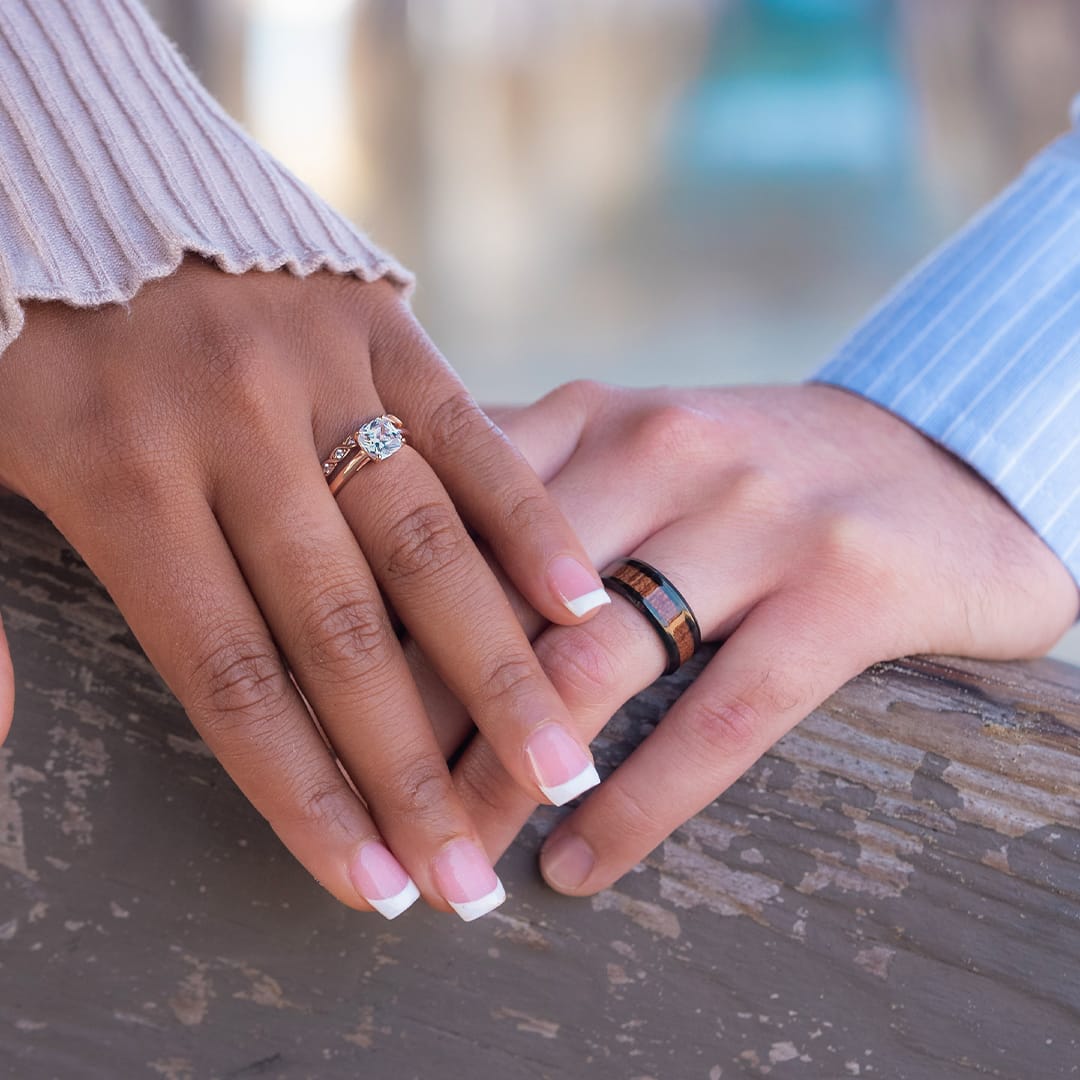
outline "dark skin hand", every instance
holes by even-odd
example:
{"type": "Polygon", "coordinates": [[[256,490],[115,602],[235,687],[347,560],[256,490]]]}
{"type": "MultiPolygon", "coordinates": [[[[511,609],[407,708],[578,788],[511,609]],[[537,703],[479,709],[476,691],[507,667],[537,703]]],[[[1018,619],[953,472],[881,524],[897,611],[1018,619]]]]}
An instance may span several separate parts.
{"type": "MultiPolygon", "coordinates": [[[[583,548],[527,463],[476,405],[390,285],[322,272],[301,280],[284,271],[231,276],[191,256],[174,275],[146,285],[129,305],[80,310],[58,303],[28,304],[26,329],[0,360],[0,483],[31,500],[49,516],[107,587],[151,658],[221,762],[299,860],[343,904],[368,910],[362,849],[379,844],[381,865],[412,876],[428,903],[444,911],[462,884],[461,858],[494,877],[449,771],[387,612],[388,604],[489,738],[511,776],[536,799],[544,798],[528,747],[535,732],[562,729],[584,759],[588,755],[494,575],[467,530],[483,540],[513,583],[547,619],[573,626],[583,621],[567,608],[566,581],[600,588],[583,548]],[[320,461],[357,423],[386,411],[405,418],[410,445],[358,472],[334,501],[320,461]]],[[[0,738],[11,721],[13,680],[6,644],[0,636],[0,738]]]]}

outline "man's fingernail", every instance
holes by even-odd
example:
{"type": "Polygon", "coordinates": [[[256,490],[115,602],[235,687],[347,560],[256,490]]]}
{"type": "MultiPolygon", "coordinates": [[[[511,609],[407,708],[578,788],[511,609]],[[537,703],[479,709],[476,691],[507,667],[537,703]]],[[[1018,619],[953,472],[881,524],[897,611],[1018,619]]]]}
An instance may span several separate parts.
{"type": "Polygon", "coordinates": [[[354,886],[363,898],[377,911],[388,919],[394,919],[410,907],[421,896],[418,887],[391,852],[381,842],[369,842],[359,850],[350,870],[350,876],[354,886]]]}
{"type": "Polygon", "coordinates": [[[563,727],[556,723],[548,723],[530,735],[525,744],[525,750],[538,785],[553,805],[560,806],[601,782],[591,757],[563,727]]]}
{"type": "Polygon", "coordinates": [[[583,565],[574,558],[567,556],[560,556],[551,563],[548,571],[549,581],[564,605],[573,615],[580,617],[597,608],[611,602],[610,597],[605,590],[596,571],[583,565]]]}
{"type": "Polygon", "coordinates": [[[545,878],[556,888],[569,890],[579,888],[589,876],[595,864],[595,855],[591,848],[585,841],[575,834],[564,834],[551,841],[541,852],[541,869],[545,878]]]}
{"type": "Polygon", "coordinates": [[[495,909],[507,899],[504,887],[492,868],[486,854],[470,840],[457,840],[444,847],[433,860],[434,877],[442,894],[457,914],[467,923],[495,909]]]}

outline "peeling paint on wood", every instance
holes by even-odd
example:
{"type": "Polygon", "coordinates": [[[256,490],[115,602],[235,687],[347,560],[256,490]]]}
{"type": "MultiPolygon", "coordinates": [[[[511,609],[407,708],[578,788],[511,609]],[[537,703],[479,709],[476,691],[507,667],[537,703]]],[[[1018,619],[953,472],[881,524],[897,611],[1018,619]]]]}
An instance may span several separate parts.
{"type": "Polygon", "coordinates": [[[33,877],[26,862],[25,843],[21,807],[15,792],[13,783],[12,770],[9,764],[12,757],[12,750],[0,748],[0,867],[26,878],[33,877]]]}
{"type": "MultiPolygon", "coordinates": [[[[1043,1080],[1080,1074],[1080,672],[1054,661],[1001,665],[919,658],[878,666],[845,688],[613,889],[591,900],[574,901],[548,892],[535,870],[535,851],[562,811],[540,809],[499,867],[511,896],[499,913],[469,925],[417,908],[392,925],[339,907],[297,867],[217,765],[151,669],[100,587],[40,515],[14,498],[1,498],[0,597],[17,666],[18,711],[12,737],[0,753],[0,1075],[18,1080],[243,1077],[333,1080],[452,1077],[728,1080],[745,1077],[895,1080],[1043,1080]]],[[[697,670],[698,663],[627,704],[595,744],[602,772],[612,769],[648,731],[697,670]]]]}

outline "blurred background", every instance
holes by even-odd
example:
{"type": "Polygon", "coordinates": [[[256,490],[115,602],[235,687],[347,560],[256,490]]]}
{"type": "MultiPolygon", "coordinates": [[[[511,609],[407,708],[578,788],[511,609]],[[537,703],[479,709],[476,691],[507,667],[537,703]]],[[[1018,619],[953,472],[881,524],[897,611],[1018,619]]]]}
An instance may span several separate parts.
{"type": "Polygon", "coordinates": [[[222,103],[296,172],[420,275],[415,310],[481,401],[524,401],[580,375],[634,384],[796,380],[814,369],[892,283],[1013,177],[1031,155],[1067,126],[1070,99],[1080,90],[1080,5],[1071,0],[498,0],[151,0],[150,7],[222,103]]]}
{"type": "Polygon", "coordinates": [[[494,0],[153,0],[152,9],[224,105],[296,172],[420,275],[416,309],[434,337],[481,399],[526,400],[579,375],[643,384],[796,379],[814,368],[892,282],[1013,176],[1029,156],[1067,125],[1070,98],[1080,90],[1080,6],[1073,0],[494,0]]]}

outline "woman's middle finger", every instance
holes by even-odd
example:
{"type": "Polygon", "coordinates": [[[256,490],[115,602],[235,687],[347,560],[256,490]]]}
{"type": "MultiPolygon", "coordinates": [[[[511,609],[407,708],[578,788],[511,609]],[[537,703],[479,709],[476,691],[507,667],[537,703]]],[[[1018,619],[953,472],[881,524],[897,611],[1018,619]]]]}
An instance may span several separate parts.
{"type": "Polygon", "coordinates": [[[535,797],[561,804],[598,782],[590,752],[573,732],[568,711],[544,673],[504,591],[468,533],[437,476],[415,451],[406,446],[395,457],[363,468],[339,493],[339,504],[391,605],[441,678],[468,711],[516,782],[535,797]]]}
{"type": "MultiPolygon", "coordinates": [[[[255,470],[234,471],[216,491],[215,510],[246,578],[297,681],[332,746],[396,856],[410,872],[428,902],[439,908],[448,903],[465,919],[475,918],[501,903],[506,893],[475,839],[471,823],[452,785],[448,770],[367,563],[328,490],[308,435],[306,447],[300,422],[289,439],[286,420],[278,420],[277,441],[255,470]],[[274,445],[305,447],[298,453],[275,452],[274,445]]],[[[394,470],[399,462],[388,459],[366,471],[394,470]]]]}

